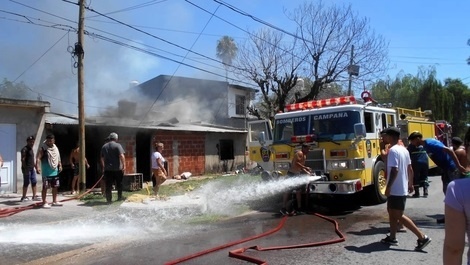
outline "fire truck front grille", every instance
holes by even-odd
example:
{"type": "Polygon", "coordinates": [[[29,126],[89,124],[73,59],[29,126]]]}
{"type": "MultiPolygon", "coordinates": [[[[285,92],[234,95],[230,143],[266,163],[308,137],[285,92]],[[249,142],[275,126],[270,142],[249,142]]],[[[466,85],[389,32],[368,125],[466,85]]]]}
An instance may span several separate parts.
{"type": "Polygon", "coordinates": [[[313,172],[314,172],[318,175],[321,175],[325,173],[326,166],[325,157],[325,150],[323,149],[316,149],[309,151],[306,161],[305,165],[311,168],[313,172]]]}

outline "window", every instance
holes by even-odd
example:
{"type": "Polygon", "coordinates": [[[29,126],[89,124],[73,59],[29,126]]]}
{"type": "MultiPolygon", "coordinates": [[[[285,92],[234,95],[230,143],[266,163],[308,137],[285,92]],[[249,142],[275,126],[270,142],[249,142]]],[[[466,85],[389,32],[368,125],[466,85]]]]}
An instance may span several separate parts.
{"type": "Polygon", "coordinates": [[[364,121],[367,133],[371,133],[374,132],[374,117],[373,113],[367,112],[365,112],[364,115],[364,121]]]}
{"type": "Polygon", "coordinates": [[[246,97],[243,95],[236,95],[235,102],[235,114],[238,115],[245,115],[246,108],[245,107],[246,97]]]}

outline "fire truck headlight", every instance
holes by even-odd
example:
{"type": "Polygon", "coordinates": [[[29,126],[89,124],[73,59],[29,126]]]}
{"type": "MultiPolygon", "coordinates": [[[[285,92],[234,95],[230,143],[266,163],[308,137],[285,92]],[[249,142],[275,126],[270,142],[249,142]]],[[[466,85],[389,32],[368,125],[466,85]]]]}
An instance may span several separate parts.
{"type": "Polygon", "coordinates": [[[276,163],[275,165],[275,169],[278,170],[288,170],[290,167],[290,163],[286,162],[282,163],[276,163]]]}
{"type": "Polygon", "coordinates": [[[347,169],[348,167],[348,161],[331,161],[330,165],[330,169],[347,169]]]}

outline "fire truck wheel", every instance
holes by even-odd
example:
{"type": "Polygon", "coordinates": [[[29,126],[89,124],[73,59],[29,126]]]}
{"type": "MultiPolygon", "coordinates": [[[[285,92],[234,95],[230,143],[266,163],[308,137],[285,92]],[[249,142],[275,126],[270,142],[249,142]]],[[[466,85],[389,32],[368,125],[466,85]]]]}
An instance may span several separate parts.
{"type": "Polygon", "coordinates": [[[376,204],[384,203],[386,200],[385,191],[386,185],[385,170],[385,165],[383,161],[379,161],[375,164],[373,172],[373,184],[367,187],[366,192],[366,197],[367,195],[366,201],[376,204]]]}

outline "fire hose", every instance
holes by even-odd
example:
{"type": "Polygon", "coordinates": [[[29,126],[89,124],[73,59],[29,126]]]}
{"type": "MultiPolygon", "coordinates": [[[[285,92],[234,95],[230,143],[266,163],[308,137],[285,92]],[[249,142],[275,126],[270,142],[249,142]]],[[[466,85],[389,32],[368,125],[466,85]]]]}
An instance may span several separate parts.
{"type": "MultiPolygon", "coordinates": [[[[44,204],[42,203],[44,202],[38,202],[23,206],[11,207],[4,209],[0,209],[0,218],[2,218],[10,216],[26,210],[33,209],[39,207],[44,204]]],[[[59,202],[62,202],[79,199],[88,194],[99,184],[103,177],[102,175],[99,180],[89,189],[84,192],[84,193],[65,199],[64,199],[59,202]]]]}
{"type": "MultiPolygon", "coordinates": [[[[229,251],[229,257],[230,257],[250,262],[256,264],[267,264],[267,262],[256,258],[244,255],[243,253],[248,250],[264,251],[288,249],[301,248],[315,247],[337,243],[345,241],[345,237],[339,229],[339,226],[336,220],[316,213],[311,213],[314,215],[330,222],[334,224],[335,233],[337,234],[339,238],[325,241],[317,242],[313,242],[302,244],[289,245],[283,246],[276,246],[268,247],[254,246],[245,248],[241,248],[229,251]]],[[[246,242],[270,235],[282,229],[287,220],[287,216],[284,216],[276,227],[266,232],[246,238],[235,241],[199,252],[174,260],[166,262],[165,265],[171,265],[176,264],[209,254],[220,250],[240,244],[246,242]]]]}

